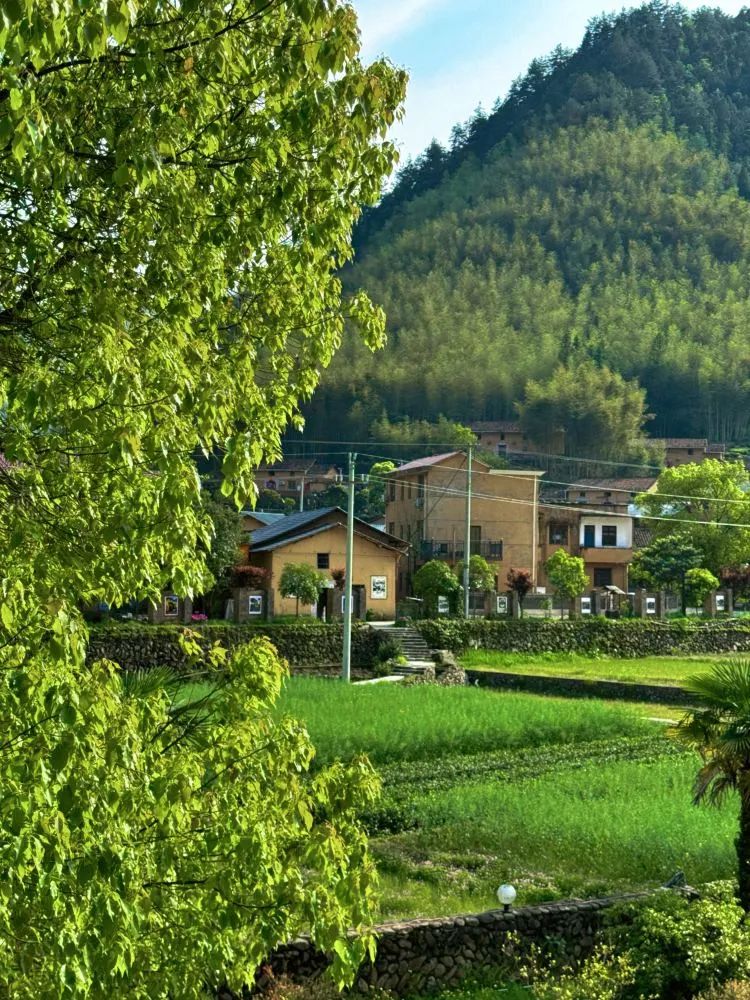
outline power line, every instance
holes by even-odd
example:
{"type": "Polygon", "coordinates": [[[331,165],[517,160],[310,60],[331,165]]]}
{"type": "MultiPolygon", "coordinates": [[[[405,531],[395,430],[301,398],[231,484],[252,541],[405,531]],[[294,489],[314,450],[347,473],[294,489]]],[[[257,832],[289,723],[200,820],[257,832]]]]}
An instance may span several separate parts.
{"type": "MultiPolygon", "coordinates": [[[[750,525],[733,522],[705,521],[697,521],[686,518],[642,514],[634,515],[584,507],[580,505],[569,505],[552,502],[526,500],[519,498],[480,493],[472,490],[472,498],[490,501],[548,508],[552,510],[562,510],[575,512],[590,516],[605,517],[636,518],[640,520],[662,521],[674,524],[701,525],[707,526],[739,528],[745,530],[750,530],[750,525]]],[[[434,486],[423,484],[420,488],[427,492],[439,493],[445,496],[465,497],[467,491],[453,488],[434,486]]],[[[386,484],[393,480],[371,475],[369,479],[386,484]]]]}
{"type": "MultiPolygon", "coordinates": [[[[572,482],[551,480],[546,478],[543,481],[545,485],[550,485],[591,490],[599,490],[626,494],[639,493],[647,494],[652,497],[693,501],[705,500],[720,503],[731,504],[750,505],[750,496],[746,499],[699,495],[684,495],[645,490],[639,491],[622,487],[604,486],[583,482],[572,482]]],[[[529,473],[533,474],[535,470],[519,471],[504,470],[474,470],[474,475],[491,476],[496,478],[500,474],[503,478],[524,480],[529,477],[529,473]]],[[[463,468],[441,464],[440,468],[447,471],[453,471],[464,472],[463,468]]],[[[378,456],[370,454],[365,457],[382,459],[386,456],[378,456]]],[[[399,470],[398,465],[392,472],[396,474],[399,470]]]]}
{"type": "MultiPolygon", "coordinates": [[[[429,448],[446,447],[459,452],[467,447],[468,443],[425,441],[399,442],[389,441],[350,441],[315,439],[295,439],[289,443],[296,446],[307,443],[316,445],[343,444],[348,444],[359,447],[364,446],[422,448],[429,448]]],[[[557,461],[562,461],[630,468],[638,468],[662,471],[662,466],[648,463],[634,463],[608,459],[579,456],[570,456],[557,453],[537,452],[513,452],[509,454],[525,457],[545,458],[557,461]]],[[[481,448],[481,442],[475,442],[472,446],[481,448]]]]}

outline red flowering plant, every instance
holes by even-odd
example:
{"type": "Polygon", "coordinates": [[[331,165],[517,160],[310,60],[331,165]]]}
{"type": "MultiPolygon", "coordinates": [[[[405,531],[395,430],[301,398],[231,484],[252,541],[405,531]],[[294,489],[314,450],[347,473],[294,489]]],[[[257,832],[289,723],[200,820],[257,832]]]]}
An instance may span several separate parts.
{"type": "Polygon", "coordinates": [[[247,564],[235,566],[232,576],[232,585],[237,587],[263,589],[268,585],[271,575],[268,569],[247,564]]]}

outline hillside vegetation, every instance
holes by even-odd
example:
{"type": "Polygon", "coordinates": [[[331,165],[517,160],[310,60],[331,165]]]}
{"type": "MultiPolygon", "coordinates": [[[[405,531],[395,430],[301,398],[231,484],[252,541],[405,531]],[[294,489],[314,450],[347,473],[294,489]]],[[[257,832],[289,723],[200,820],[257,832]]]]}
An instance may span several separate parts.
{"type": "Polygon", "coordinates": [[[560,362],[571,365],[588,357],[645,387],[653,434],[707,434],[730,440],[749,434],[750,334],[748,302],[750,191],[750,13],[731,18],[717,12],[687,13],[653,3],[639,10],[594,22],[577,54],[559,52],[534,64],[495,113],[457,131],[451,151],[433,147],[414,165],[407,166],[395,190],[360,226],[357,263],[343,277],[349,288],[364,286],[388,313],[389,346],[376,356],[347,339],[308,412],[308,429],[341,426],[349,436],[364,435],[381,414],[463,420],[511,417],[529,379],[546,379],[560,362]]]}

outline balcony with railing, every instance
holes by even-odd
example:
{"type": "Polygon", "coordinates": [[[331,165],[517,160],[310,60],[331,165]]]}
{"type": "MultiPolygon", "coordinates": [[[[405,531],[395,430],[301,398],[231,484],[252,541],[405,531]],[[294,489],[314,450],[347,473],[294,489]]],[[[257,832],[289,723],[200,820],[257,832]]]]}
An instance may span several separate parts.
{"type": "MultiPolygon", "coordinates": [[[[422,561],[428,561],[434,559],[456,562],[463,560],[465,548],[464,540],[453,541],[449,540],[430,539],[423,540],[419,548],[419,556],[422,561]]],[[[471,541],[470,555],[480,555],[489,561],[500,561],[503,557],[503,542],[490,540],[471,541]]]]}

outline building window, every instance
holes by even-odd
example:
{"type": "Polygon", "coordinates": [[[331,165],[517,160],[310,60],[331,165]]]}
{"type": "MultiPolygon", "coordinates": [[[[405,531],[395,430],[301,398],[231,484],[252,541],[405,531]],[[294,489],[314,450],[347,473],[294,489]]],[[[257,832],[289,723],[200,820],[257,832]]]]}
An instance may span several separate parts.
{"type": "Polygon", "coordinates": [[[289,479],[287,483],[287,489],[291,491],[297,489],[297,481],[294,479],[289,479]]]}
{"type": "Polygon", "coordinates": [[[388,534],[393,535],[395,535],[395,522],[389,522],[388,525],[388,534]]]}
{"type": "Polygon", "coordinates": [[[583,546],[586,547],[595,547],[595,525],[584,525],[583,546]]]}
{"type": "Polygon", "coordinates": [[[600,588],[612,585],[612,568],[607,568],[599,567],[594,569],[594,585],[596,588],[600,588]]]}
{"type": "Polygon", "coordinates": [[[394,481],[389,484],[389,500],[392,502],[396,500],[396,485],[394,481]]]}
{"type": "Polygon", "coordinates": [[[549,543],[556,545],[568,545],[568,525],[551,523],[549,526],[549,543]]]}
{"type": "Polygon", "coordinates": [[[418,478],[418,482],[417,495],[420,499],[424,497],[425,489],[425,476],[421,474],[418,478]]]}
{"type": "Polygon", "coordinates": [[[694,451],[692,448],[688,448],[687,451],[688,455],[693,455],[694,451]]]}
{"type": "Polygon", "coordinates": [[[438,555],[447,557],[449,554],[449,543],[446,541],[439,541],[437,544],[437,551],[438,555]]]}
{"type": "Polygon", "coordinates": [[[613,525],[604,525],[602,528],[602,546],[617,546],[617,526],[613,525]]]}
{"type": "Polygon", "coordinates": [[[470,530],[470,540],[472,548],[481,544],[482,536],[482,530],[481,525],[471,525],[470,530]]]}
{"type": "Polygon", "coordinates": [[[322,570],[326,570],[330,568],[330,553],[317,553],[317,569],[322,570]]]}
{"type": "Polygon", "coordinates": [[[403,480],[401,483],[400,497],[401,501],[405,499],[405,483],[403,480]]]}
{"type": "Polygon", "coordinates": [[[500,440],[503,441],[505,440],[505,433],[500,433],[500,440]]]}
{"type": "Polygon", "coordinates": [[[503,541],[490,541],[488,546],[490,559],[503,560],[503,541]]]}

